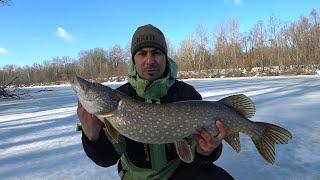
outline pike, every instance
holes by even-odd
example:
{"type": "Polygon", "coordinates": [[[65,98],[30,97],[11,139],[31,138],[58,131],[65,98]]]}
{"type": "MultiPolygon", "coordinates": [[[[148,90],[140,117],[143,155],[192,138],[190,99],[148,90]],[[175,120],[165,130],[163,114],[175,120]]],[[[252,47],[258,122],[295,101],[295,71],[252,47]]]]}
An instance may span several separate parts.
{"type": "Polygon", "coordinates": [[[81,104],[88,112],[97,116],[106,126],[106,130],[116,142],[119,137],[119,133],[124,136],[131,139],[142,143],[155,144],[159,144],[174,143],[179,157],[183,161],[188,163],[192,162],[194,158],[190,147],[184,138],[196,133],[200,129],[206,129],[215,137],[218,133],[213,120],[219,119],[222,123],[226,132],[225,140],[235,151],[239,153],[241,148],[239,136],[239,131],[250,136],[258,151],[266,161],[273,164],[275,161],[275,144],[287,144],[293,135],[287,130],[281,127],[271,124],[263,122],[254,122],[249,120],[255,113],[255,107],[252,101],[246,96],[242,94],[229,96],[218,101],[204,101],[200,100],[184,101],[162,104],[151,104],[138,101],[130,97],[123,93],[98,83],[93,83],[76,76],[71,82],[72,87],[76,93],[81,104]]]}

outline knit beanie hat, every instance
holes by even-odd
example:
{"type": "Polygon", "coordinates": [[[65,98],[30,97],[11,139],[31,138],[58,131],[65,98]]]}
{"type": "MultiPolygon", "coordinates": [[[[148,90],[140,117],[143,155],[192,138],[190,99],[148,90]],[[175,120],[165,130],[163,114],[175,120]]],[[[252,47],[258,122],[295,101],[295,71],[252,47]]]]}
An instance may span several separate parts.
{"type": "Polygon", "coordinates": [[[132,38],[131,45],[131,52],[132,58],[141,48],[150,47],[156,48],[160,50],[167,56],[167,46],[165,38],[163,33],[156,27],[150,24],[149,24],[142,26],[138,27],[134,34],[132,38]]]}

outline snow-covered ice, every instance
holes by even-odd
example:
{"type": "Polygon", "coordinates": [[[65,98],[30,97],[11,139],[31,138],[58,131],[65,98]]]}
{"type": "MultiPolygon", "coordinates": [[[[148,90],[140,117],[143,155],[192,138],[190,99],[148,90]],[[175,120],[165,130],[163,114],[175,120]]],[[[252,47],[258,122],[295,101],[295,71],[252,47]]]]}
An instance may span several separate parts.
{"type": "MultiPolygon", "coordinates": [[[[243,93],[250,97],[255,103],[257,111],[252,120],[273,123],[284,127],[292,132],[294,138],[286,145],[277,145],[276,150],[276,161],[273,165],[266,163],[258,153],[249,137],[241,134],[241,151],[238,155],[230,146],[225,143],[223,153],[216,164],[224,168],[237,179],[320,179],[320,76],[294,76],[292,77],[264,77],[185,80],[199,91],[205,100],[216,100],[232,94],[243,93]]],[[[16,100],[0,100],[0,179],[119,179],[115,165],[109,168],[103,168],[96,165],[85,155],[81,143],[81,133],[74,131],[78,120],[76,114],[76,97],[69,85],[56,86],[25,88],[30,93],[22,99],[16,100]],[[45,88],[53,91],[36,92],[45,88]]],[[[114,88],[118,87],[121,83],[108,84],[114,88]]]]}

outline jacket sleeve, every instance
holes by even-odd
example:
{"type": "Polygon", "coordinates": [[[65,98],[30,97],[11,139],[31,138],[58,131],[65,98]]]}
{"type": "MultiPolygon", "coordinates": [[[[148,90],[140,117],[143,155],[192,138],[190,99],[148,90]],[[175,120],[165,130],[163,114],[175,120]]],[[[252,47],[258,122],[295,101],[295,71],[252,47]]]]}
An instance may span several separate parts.
{"type": "Polygon", "coordinates": [[[222,146],[223,148],[222,142],[210,155],[206,156],[199,154],[196,150],[196,155],[195,155],[197,160],[208,162],[213,162],[217,160],[220,156],[222,153],[222,146]]]}
{"type": "Polygon", "coordinates": [[[116,164],[120,156],[113,145],[109,140],[105,134],[103,129],[100,129],[99,139],[95,141],[91,141],[86,137],[84,133],[82,133],[82,142],[84,150],[88,157],[98,165],[104,167],[108,167],[113,165],[116,164]]]}

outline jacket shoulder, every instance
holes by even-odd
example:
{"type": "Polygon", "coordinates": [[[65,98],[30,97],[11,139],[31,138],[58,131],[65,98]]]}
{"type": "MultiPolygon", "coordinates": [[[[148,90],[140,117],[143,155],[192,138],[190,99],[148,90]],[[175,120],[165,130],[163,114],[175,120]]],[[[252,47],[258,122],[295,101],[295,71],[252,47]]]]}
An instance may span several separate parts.
{"type": "Polygon", "coordinates": [[[126,83],[120,86],[115,90],[117,90],[135,99],[140,101],[144,101],[144,99],[138,96],[135,90],[131,85],[129,82],[126,83]]]}
{"type": "Polygon", "coordinates": [[[129,91],[132,89],[133,89],[131,85],[129,84],[131,83],[126,82],[128,83],[126,83],[122,85],[117,88],[116,89],[122,92],[129,91]]]}
{"type": "MultiPolygon", "coordinates": [[[[169,89],[167,95],[169,96],[176,97],[172,99],[174,100],[172,101],[176,101],[193,100],[202,100],[202,98],[200,94],[198,93],[194,87],[184,82],[177,80],[175,80],[175,82],[173,86],[169,89]]],[[[169,101],[171,101],[170,99],[169,101]]]]}
{"type": "Polygon", "coordinates": [[[187,90],[197,92],[193,86],[184,82],[179,80],[175,80],[175,85],[179,87],[180,88],[184,88],[182,89],[187,90]]]}
{"type": "Polygon", "coordinates": [[[127,95],[132,97],[135,96],[136,93],[134,89],[130,84],[130,82],[129,84],[128,82],[120,86],[115,90],[117,90],[123,93],[127,94],[127,95]]]}

